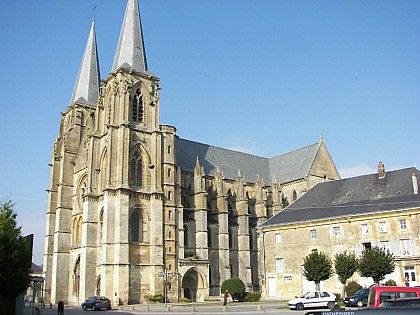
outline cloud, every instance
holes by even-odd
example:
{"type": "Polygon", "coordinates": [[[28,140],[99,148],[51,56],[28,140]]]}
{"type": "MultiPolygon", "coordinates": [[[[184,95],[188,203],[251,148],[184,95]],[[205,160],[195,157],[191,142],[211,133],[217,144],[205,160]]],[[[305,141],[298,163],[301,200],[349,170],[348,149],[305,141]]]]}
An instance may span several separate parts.
{"type": "Polygon", "coordinates": [[[363,164],[354,165],[356,166],[343,167],[338,170],[340,174],[341,178],[348,178],[363,175],[375,173],[377,172],[377,170],[366,164],[361,163],[363,164]]]}

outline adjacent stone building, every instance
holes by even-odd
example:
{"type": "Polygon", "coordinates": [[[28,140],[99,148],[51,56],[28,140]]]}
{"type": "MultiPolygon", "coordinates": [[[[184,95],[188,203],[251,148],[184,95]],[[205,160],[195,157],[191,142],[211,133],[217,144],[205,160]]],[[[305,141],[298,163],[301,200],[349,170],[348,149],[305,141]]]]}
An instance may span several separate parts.
{"type": "Polygon", "coordinates": [[[62,114],[59,133],[55,141],[52,157],[44,257],[45,297],[46,303],[80,304],[84,299],[95,294],[108,296],[115,303],[140,303],[152,295],[167,293],[170,302],[185,297],[195,301],[201,301],[210,296],[219,296],[221,283],[232,277],[239,277],[245,282],[248,290],[260,290],[261,284],[256,227],[319,182],[339,179],[339,175],[322,138],[316,143],[279,156],[266,158],[182,139],[177,136],[175,127],[160,124],[159,78],[148,70],[137,0],[129,0],[111,73],[106,79],[100,77],[94,22],[92,26],[70,104],[62,114]]]}
{"type": "MultiPolygon", "coordinates": [[[[418,278],[420,271],[420,201],[417,178],[420,174],[415,167],[386,172],[383,164],[379,162],[378,173],[322,183],[315,186],[295,202],[257,228],[260,233],[259,243],[261,254],[260,267],[267,283],[263,291],[263,297],[287,299],[316,288],[315,284],[306,280],[302,273],[304,258],[313,251],[324,252],[334,260],[335,255],[343,252],[354,253],[359,257],[365,249],[376,246],[389,250],[395,257],[396,268],[392,274],[386,276],[385,280],[392,279],[399,285],[404,285],[404,277],[409,277],[410,286],[420,285],[418,278]]],[[[335,293],[342,293],[342,285],[335,274],[328,280],[321,283],[321,287],[335,293]]],[[[374,283],[371,278],[362,278],[356,273],[352,278],[365,288],[374,283]]]]}

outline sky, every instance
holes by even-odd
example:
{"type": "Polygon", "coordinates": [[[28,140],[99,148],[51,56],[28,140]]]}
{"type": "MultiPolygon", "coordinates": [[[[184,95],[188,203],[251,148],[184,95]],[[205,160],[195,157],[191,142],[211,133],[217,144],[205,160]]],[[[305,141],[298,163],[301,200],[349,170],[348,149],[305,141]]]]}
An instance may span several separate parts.
{"type": "MultiPolygon", "coordinates": [[[[161,79],[160,103],[161,123],[175,126],[181,138],[267,157],[275,156],[318,142],[321,134],[342,178],[374,173],[380,160],[388,171],[420,164],[420,107],[420,0],[375,1],[223,0],[140,0],[140,11],[149,70],[161,79]]],[[[94,17],[102,79],[107,77],[111,69],[126,5],[126,0],[1,0],[0,5],[1,64],[0,87],[0,201],[11,199],[23,234],[34,234],[34,262],[41,265],[44,240],[50,170],[49,165],[54,141],[57,136],[61,115],[69,104],[92,21],[94,17]]]]}

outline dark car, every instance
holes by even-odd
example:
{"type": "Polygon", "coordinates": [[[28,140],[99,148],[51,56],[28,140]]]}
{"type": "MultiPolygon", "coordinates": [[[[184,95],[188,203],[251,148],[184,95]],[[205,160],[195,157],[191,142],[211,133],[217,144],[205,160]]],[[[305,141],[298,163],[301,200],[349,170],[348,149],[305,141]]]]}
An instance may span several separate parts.
{"type": "Polygon", "coordinates": [[[82,303],[82,309],[85,310],[91,309],[95,311],[95,310],[104,309],[111,310],[111,301],[107,298],[103,296],[92,296],[94,297],[89,297],[86,301],[82,303]]]}
{"type": "Polygon", "coordinates": [[[368,298],[369,294],[369,288],[364,288],[366,289],[361,289],[356,292],[355,295],[348,297],[346,297],[343,301],[343,303],[347,306],[355,306],[362,307],[366,305],[367,305],[368,298]]]}
{"type": "Polygon", "coordinates": [[[388,309],[395,308],[416,308],[420,309],[420,297],[411,297],[409,298],[401,298],[384,300],[379,306],[379,308],[390,308],[388,309]]]}

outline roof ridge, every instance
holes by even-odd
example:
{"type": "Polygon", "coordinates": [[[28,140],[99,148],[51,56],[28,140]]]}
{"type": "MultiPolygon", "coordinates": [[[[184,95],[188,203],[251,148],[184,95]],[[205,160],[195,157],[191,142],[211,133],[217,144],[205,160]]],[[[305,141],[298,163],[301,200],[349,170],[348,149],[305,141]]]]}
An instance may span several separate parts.
{"type": "Polygon", "coordinates": [[[315,143],[312,144],[308,145],[307,145],[303,147],[293,150],[270,157],[270,159],[271,159],[287,155],[295,152],[309,148],[314,146],[319,145],[319,142],[315,143]]]}
{"type": "Polygon", "coordinates": [[[221,150],[225,150],[238,153],[247,155],[252,156],[263,159],[267,159],[268,160],[269,158],[250,153],[245,152],[232,149],[208,144],[199,142],[192,140],[185,139],[180,137],[177,138],[184,141],[192,142],[201,145],[208,146],[214,148],[220,149],[221,150]]]}

